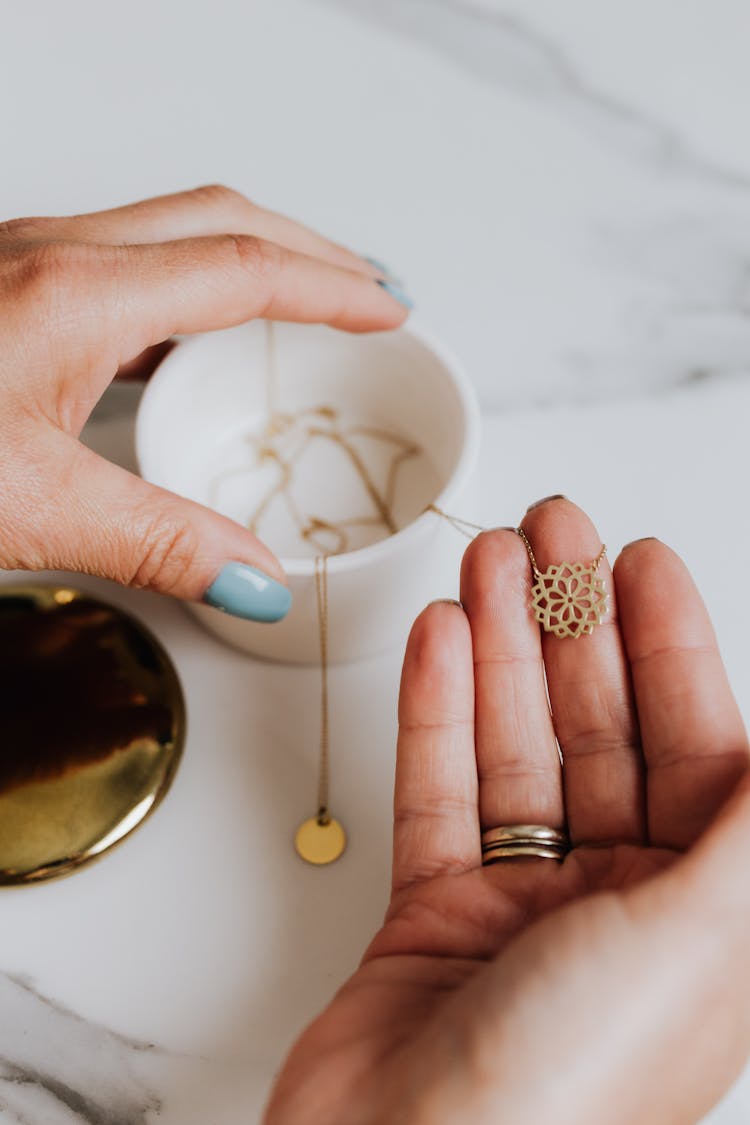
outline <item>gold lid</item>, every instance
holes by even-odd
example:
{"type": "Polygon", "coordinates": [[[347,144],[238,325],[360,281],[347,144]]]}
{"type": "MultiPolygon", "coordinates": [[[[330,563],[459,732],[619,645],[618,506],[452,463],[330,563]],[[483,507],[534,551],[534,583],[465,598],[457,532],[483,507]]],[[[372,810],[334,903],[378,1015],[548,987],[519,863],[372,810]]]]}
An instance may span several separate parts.
{"type": "Polygon", "coordinates": [[[23,884],[65,875],[103,854],[135,829],[163,798],[172,781],[181,756],[185,734],[185,709],[181,687],[171,660],[158,641],[139,621],[117,608],[65,585],[0,585],[0,884],[23,884]]]}

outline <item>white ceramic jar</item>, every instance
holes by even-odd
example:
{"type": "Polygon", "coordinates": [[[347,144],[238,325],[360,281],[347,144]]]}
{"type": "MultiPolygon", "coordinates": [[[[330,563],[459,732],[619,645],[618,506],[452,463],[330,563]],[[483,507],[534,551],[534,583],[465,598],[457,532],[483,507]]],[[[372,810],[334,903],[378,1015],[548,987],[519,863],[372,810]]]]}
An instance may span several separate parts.
{"type": "MultiPolygon", "coordinates": [[[[278,411],[314,419],[320,406],[337,411],[341,425],[353,429],[362,460],[381,491],[391,456],[411,442],[422,451],[399,464],[393,511],[399,530],[351,524],[355,547],[328,558],[329,658],[332,662],[362,658],[403,642],[414,617],[432,598],[456,596],[458,560],[467,543],[453,528],[427,508],[430,503],[470,519],[473,511],[470,485],[478,451],[479,419],[474,390],[454,358],[414,324],[393,332],[351,336],[322,326],[255,322],[229,330],[190,338],[180,343],[155,372],[142,398],[136,425],[136,447],[141,473],[149,481],[217,509],[245,524],[258,501],[276,485],[275,464],[257,464],[257,450],[272,398],[278,411]],[[400,438],[403,444],[372,437],[372,431],[400,438]]],[[[282,560],[294,601],[285,620],[268,626],[234,618],[205,605],[189,605],[202,624],[230,644],[260,656],[291,662],[318,662],[319,635],[314,573],[316,548],[298,537],[291,525],[287,505],[276,500],[258,523],[258,532],[282,560]]],[[[340,450],[324,439],[316,440],[295,465],[295,506],[333,522],[373,511],[366,490],[340,450]]]]}

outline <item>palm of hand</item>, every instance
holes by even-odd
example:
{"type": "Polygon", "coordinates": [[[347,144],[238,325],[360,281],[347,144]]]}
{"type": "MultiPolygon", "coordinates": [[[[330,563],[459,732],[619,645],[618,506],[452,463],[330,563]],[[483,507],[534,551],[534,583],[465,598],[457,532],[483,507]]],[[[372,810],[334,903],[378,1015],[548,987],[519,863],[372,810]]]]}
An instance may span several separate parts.
{"type": "Polygon", "coordinates": [[[577,901],[583,910],[589,897],[599,892],[620,892],[632,887],[674,862],[678,853],[671,850],[623,844],[606,848],[573,848],[562,863],[544,863],[530,859],[481,867],[459,874],[439,876],[405,889],[393,899],[385,922],[366,953],[365,964],[376,958],[419,955],[428,958],[474,960],[478,967],[489,958],[498,956],[516,936],[553,910],[577,901]]]}
{"type": "MultiPolygon", "coordinates": [[[[616,623],[580,643],[540,637],[523,613],[491,617],[492,583],[507,589],[526,561],[512,538],[502,531],[481,537],[466,554],[461,593],[468,621],[458,608],[435,604],[417,622],[407,653],[402,684],[394,846],[394,892],[384,925],[372,942],[357,972],[296,1044],[276,1089],[267,1121],[342,1123],[462,1121],[472,1099],[472,1122],[506,1120],[538,1122],[554,1106],[515,1100],[514,1075],[533,1086],[535,1073],[523,1074],[528,1059],[505,1046],[503,1018],[512,1024],[516,1041],[533,1045],[532,1063],[557,1050],[554,1012],[585,1041],[602,1036],[595,997],[636,972],[645,992],[660,988],[662,935],[655,935],[653,901],[664,899],[660,871],[678,888],[687,883],[678,859],[721,805],[747,763],[747,743],[718,661],[705,612],[680,562],[660,544],[640,544],[621,559],[617,571],[622,634],[616,623]],[[516,823],[563,824],[566,820],[575,845],[562,863],[527,858],[481,867],[479,827],[516,823]],[[649,560],[653,575],[664,569],[676,602],[659,616],[649,598],[649,560]],[[565,792],[540,672],[543,660],[565,766],[565,792]],[[684,712],[678,729],[663,720],[675,696],[684,712]]],[[[594,556],[595,533],[582,513],[562,501],[527,516],[538,555],[561,558],[594,556]]],[[[617,1002],[623,1009],[631,1002],[626,987],[617,1002]]]]}
{"type": "Polygon", "coordinates": [[[380,1096],[376,1088],[385,1082],[400,1088],[404,1046],[410,1043],[413,1053],[425,1039],[425,1068],[439,1064],[430,1062],[430,1029],[447,1004],[454,1005],[491,959],[501,957],[506,947],[537,920],[566,903],[575,902],[580,916],[576,931],[583,936],[589,928],[586,919],[596,891],[618,891],[634,885],[671,863],[676,854],[667,850],[622,846],[603,850],[573,850],[561,865],[538,865],[532,860],[436,877],[402,892],[392,904],[386,921],[374,939],[359,969],[300,1041],[288,1065],[287,1081],[303,1098],[288,1120],[358,1123],[392,1120],[387,1109],[377,1108],[380,1096]],[[328,1084],[335,1074],[335,1099],[328,1084]]]}

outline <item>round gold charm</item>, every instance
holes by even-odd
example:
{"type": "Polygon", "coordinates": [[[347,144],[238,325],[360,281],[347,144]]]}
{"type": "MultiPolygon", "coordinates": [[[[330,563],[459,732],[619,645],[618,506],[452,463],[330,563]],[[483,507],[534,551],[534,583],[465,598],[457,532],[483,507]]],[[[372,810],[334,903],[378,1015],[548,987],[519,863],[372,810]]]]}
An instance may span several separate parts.
{"type": "Polygon", "coordinates": [[[562,562],[536,574],[536,581],[532,589],[532,608],[536,619],[546,631],[558,637],[578,637],[592,632],[595,625],[599,624],[607,612],[607,595],[603,580],[597,576],[596,565],[562,562]]]}
{"type": "Polygon", "coordinates": [[[314,816],[304,821],[298,829],[295,838],[295,847],[299,856],[307,862],[316,865],[324,865],[332,863],[342,855],[346,846],[346,836],[343,828],[338,821],[330,817],[314,816]]]}

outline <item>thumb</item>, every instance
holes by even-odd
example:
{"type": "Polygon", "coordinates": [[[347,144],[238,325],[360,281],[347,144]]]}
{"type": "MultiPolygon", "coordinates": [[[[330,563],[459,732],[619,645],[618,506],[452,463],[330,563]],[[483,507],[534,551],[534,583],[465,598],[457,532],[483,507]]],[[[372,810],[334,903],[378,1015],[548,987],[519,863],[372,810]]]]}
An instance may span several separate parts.
{"type": "Polygon", "coordinates": [[[750,771],[746,770],[739,780],[733,793],[720,810],[714,821],[681,862],[675,872],[685,886],[691,909],[695,912],[695,904],[700,903],[699,914],[713,934],[739,939],[745,957],[748,931],[750,927],[750,885],[747,878],[747,857],[750,852],[750,771]]]}
{"type": "Polygon", "coordinates": [[[253,534],[239,524],[199,504],[152,485],[97,455],[69,436],[55,431],[53,442],[57,456],[44,463],[50,471],[36,469],[33,500],[23,488],[25,519],[21,520],[19,549],[12,565],[27,569],[61,569],[103,576],[126,586],[151,590],[187,600],[201,601],[239,617],[266,622],[280,621],[290,609],[291,597],[279,561],[253,534]]]}

